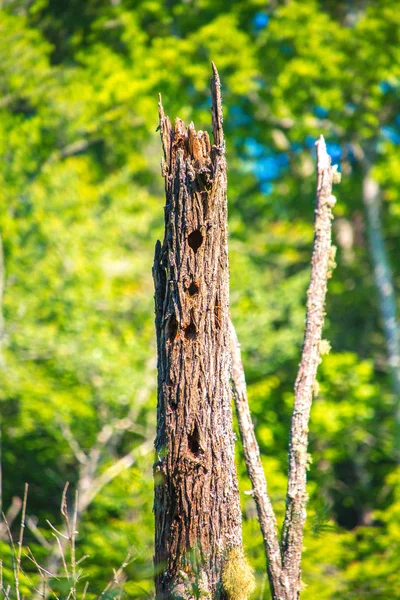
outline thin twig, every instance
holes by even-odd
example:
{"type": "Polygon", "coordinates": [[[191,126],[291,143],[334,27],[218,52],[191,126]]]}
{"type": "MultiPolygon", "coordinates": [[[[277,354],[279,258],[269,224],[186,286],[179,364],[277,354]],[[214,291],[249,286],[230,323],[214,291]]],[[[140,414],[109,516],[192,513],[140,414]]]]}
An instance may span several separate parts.
{"type": "Polygon", "coordinates": [[[93,481],[90,489],[85,497],[80,499],[80,511],[83,507],[85,508],[89,505],[102,488],[110,482],[121,473],[131,467],[134,463],[138,455],[143,455],[150,451],[153,445],[152,440],[148,440],[121,458],[115,463],[109,467],[93,481]]]}
{"type": "Polygon", "coordinates": [[[46,588],[47,585],[50,594],[57,600],[59,600],[58,596],[54,592],[48,582],[48,577],[58,580],[58,578],[43,567],[38,563],[33,554],[31,549],[28,546],[26,556],[36,567],[41,578],[42,582],[42,589],[35,589],[40,598],[46,598],[48,595],[46,588]]]}
{"type": "Polygon", "coordinates": [[[55,527],[50,521],[46,519],[46,521],[50,527],[55,533],[56,534],[55,537],[60,536],[64,538],[66,540],[68,540],[68,536],[61,532],[57,529],[55,527]]]}
{"type": "MultiPolygon", "coordinates": [[[[75,500],[73,513],[72,518],[72,527],[69,532],[70,544],[70,554],[71,576],[72,582],[70,594],[70,597],[76,600],[76,584],[78,580],[78,577],[76,569],[77,564],[76,561],[76,537],[77,531],[76,531],[78,516],[78,492],[76,489],[75,496],[75,500]]],[[[66,497],[65,500],[66,513],[68,516],[68,511],[66,497]]],[[[69,527],[68,517],[66,517],[67,526],[69,527]]]]}
{"type": "Polygon", "coordinates": [[[50,577],[55,579],[58,580],[58,578],[49,571],[39,564],[35,558],[31,549],[28,546],[25,556],[35,565],[39,572],[49,576],[50,577]]]}
{"type": "Polygon", "coordinates": [[[20,600],[20,596],[19,577],[21,570],[21,561],[23,540],[25,527],[26,509],[27,504],[28,486],[27,482],[25,485],[23,501],[22,505],[22,509],[20,529],[18,543],[18,548],[16,557],[15,574],[15,584],[17,600],[20,600]]]}
{"type": "Polygon", "coordinates": [[[37,526],[35,519],[29,516],[28,516],[26,520],[26,524],[28,528],[29,528],[31,532],[36,538],[41,545],[47,549],[51,549],[51,545],[45,537],[37,526]]]}
{"type": "Polygon", "coordinates": [[[63,546],[60,539],[56,535],[56,540],[59,550],[59,554],[61,558],[66,576],[67,579],[71,578],[70,577],[66,560],[63,546]]]}
{"type": "Polygon", "coordinates": [[[2,513],[2,517],[5,525],[8,538],[9,545],[11,552],[12,568],[14,577],[14,581],[16,581],[17,577],[16,562],[16,554],[15,547],[12,536],[10,528],[5,515],[6,514],[2,513]]]}
{"type": "Polygon", "coordinates": [[[85,600],[87,592],[88,587],[89,585],[89,581],[86,581],[82,594],[82,596],[81,600],[85,600]]]}
{"type": "Polygon", "coordinates": [[[11,585],[8,585],[6,589],[4,589],[4,600],[9,600],[11,589],[11,585]]]}
{"type": "Polygon", "coordinates": [[[4,521],[0,523],[0,540],[7,540],[8,536],[7,532],[7,528],[5,523],[6,521],[10,529],[15,519],[18,515],[21,509],[22,505],[22,501],[20,497],[16,496],[12,498],[12,502],[7,511],[4,521]]]}
{"type": "Polygon", "coordinates": [[[109,582],[103,591],[97,599],[100,600],[105,597],[108,592],[112,589],[120,585],[119,579],[123,572],[126,567],[134,560],[135,556],[135,550],[131,547],[128,552],[124,561],[117,571],[114,571],[114,575],[113,579],[109,582]]]}
{"type": "Polygon", "coordinates": [[[82,464],[87,464],[88,458],[81,448],[78,442],[74,436],[68,424],[60,417],[56,420],[58,420],[59,425],[62,432],[63,436],[68,443],[74,455],[78,461],[82,464]]]}

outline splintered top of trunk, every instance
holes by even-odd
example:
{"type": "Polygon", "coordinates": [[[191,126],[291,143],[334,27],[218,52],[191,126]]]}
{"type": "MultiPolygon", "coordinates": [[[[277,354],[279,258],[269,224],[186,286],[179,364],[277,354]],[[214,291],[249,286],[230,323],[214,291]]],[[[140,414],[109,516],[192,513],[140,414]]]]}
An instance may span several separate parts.
{"type": "Polygon", "coordinates": [[[180,155],[185,159],[190,158],[194,169],[198,172],[205,172],[210,171],[212,166],[216,168],[218,162],[215,158],[224,154],[225,146],[222,124],[223,120],[222,106],[219,75],[213,62],[213,77],[211,82],[212,104],[212,117],[214,144],[212,147],[208,132],[196,131],[192,121],[188,126],[179,118],[175,119],[174,127],[172,127],[169,117],[165,115],[162,104],[161,93],[159,97],[159,113],[161,137],[164,154],[164,159],[162,167],[164,176],[173,172],[176,165],[176,156],[180,155]]]}

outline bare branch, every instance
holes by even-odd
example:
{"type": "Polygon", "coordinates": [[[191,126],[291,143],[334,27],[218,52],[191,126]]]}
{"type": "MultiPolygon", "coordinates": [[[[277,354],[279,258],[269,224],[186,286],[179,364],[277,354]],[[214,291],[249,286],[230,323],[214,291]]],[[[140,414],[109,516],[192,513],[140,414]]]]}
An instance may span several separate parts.
{"type": "Polygon", "coordinates": [[[65,556],[65,552],[64,551],[65,544],[63,544],[59,537],[55,536],[56,538],[57,545],[59,550],[59,554],[61,558],[64,568],[65,573],[67,580],[70,578],[69,572],[65,556]]]}
{"type": "Polygon", "coordinates": [[[284,597],[284,587],[282,583],[282,562],[275,514],[267,490],[267,484],[260,456],[260,452],[255,435],[248,401],[244,370],[242,364],[240,346],[233,323],[230,321],[230,331],[232,366],[232,388],[236,409],[243,449],[248,475],[253,487],[252,494],[256,504],[259,522],[263,537],[266,556],[268,560],[268,574],[272,593],[274,598],[284,597]]]}
{"type": "Polygon", "coordinates": [[[45,537],[37,526],[37,523],[35,519],[30,516],[28,516],[26,520],[26,524],[29,529],[34,536],[42,546],[48,549],[51,548],[51,545],[45,537]]]}
{"type": "Polygon", "coordinates": [[[0,522],[0,540],[7,540],[8,536],[7,530],[7,526],[11,527],[15,519],[18,515],[20,511],[22,506],[22,499],[16,496],[12,498],[12,501],[4,518],[3,522],[0,522]]]}
{"type": "Polygon", "coordinates": [[[315,229],[310,282],[307,295],[306,325],[300,365],[295,384],[295,395],[289,446],[289,469],[286,511],[282,538],[283,568],[288,578],[290,589],[289,598],[297,599],[300,588],[301,558],[304,525],[306,516],[306,484],[308,429],[312,399],[318,365],[320,361],[320,344],[324,318],[324,309],[331,254],[331,234],[332,208],[336,201],[331,192],[336,170],[331,167],[331,160],[327,153],[325,142],[322,136],[317,142],[317,170],[318,174],[315,216],[315,229]]]}
{"type": "Polygon", "coordinates": [[[87,455],[83,451],[80,446],[73,434],[68,424],[65,420],[60,417],[57,418],[61,430],[63,435],[65,439],[69,445],[74,455],[78,461],[82,464],[86,464],[88,460],[87,455]]]}
{"type": "Polygon", "coordinates": [[[59,579],[55,576],[55,575],[48,571],[37,562],[33,554],[32,550],[28,547],[27,550],[26,557],[35,565],[38,570],[40,574],[44,574],[48,576],[57,580],[59,579]]]}
{"type": "Polygon", "coordinates": [[[91,485],[86,494],[80,498],[79,505],[79,512],[84,511],[105,485],[109,483],[116,477],[124,471],[132,466],[138,456],[143,455],[150,451],[153,445],[151,441],[148,440],[121,458],[93,480],[91,485]]]}
{"type": "Polygon", "coordinates": [[[162,163],[162,175],[165,176],[166,175],[165,170],[170,163],[171,153],[171,142],[172,130],[171,123],[169,117],[165,115],[164,109],[162,103],[162,98],[160,93],[158,105],[159,113],[159,124],[161,140],[164,154],[164,160],[162,163]]]}
{"type": "Polygon", "coordinates": [[[50,155],[45,164],[51,164],[61,159],[81,153],[88,149],[91,144],[95,143],[102,138],[87,139],[83,138],[77,140],[54,152],[50,155]]]}
{"type": "Polygon", "coordinates": [[[108,583],[106,587],[97,599],[100,600],[107,596],[108,592],[115,588],[120,586],[121,584],[120,578],[125,568],[134,560],[136,553],[134,549],[130,548],[124,561],[117,571],[114,571],[114,576],[112,580],[108,583]]]}
{"type": "MultiPolygon", "coordinates": [[[[96,447],[104,448],[106,444],[114,446],[121,438],[124,432],[128,431],[136,433],[146,438],[147,432],[147,428],[136,423],[137,416],[136,411],[131,410],[126,417],[120,419],[116,419],[111,422],[104,425],[97,435],[96,438],[96,447]]],[[[138,394],[135,400],[135,406],[141,405],[141,401],[138,397],[144,394],[138,394]]],[[[146,389],[144,393],[148,396],[148,390],[146,389]]]]}
{"type": "MultiPolygon", "coordinates": [[[[8,539],[8,541],[11,552],[12,569],[14,577],[14,582],[17,594],[17,598],[19,599],[19,583],[17,570],[16,559],[16,552],[10,528],[4,513],[2,513],[2,517],[5,525],[8,539]]],[[[8,598],[9,591],[7,587],[8,593],[6,595],[8,598]]]]}
{"type": "Polygon", "coordinates": [[[51,529],[56,533],[52,534],[56,536],[54,537],[60,536],[64,538],[66,540],[68,540],[68,535],[65,534],[59,531],[54,526],[50,521],[46,519],[47,524],[49,525],[51,529]]]}
{"type": "Polygon", "coordinates": [[[20,529],[18,543],[18,548],[16,556],[15,575],[15,584],[17,600],[20,600],[19,577],[21,570],[21,561],[23,540],[25,527],[26,509],[27,504],[28,486],[27,482],[25,485],[23,501],[22,505],[22,509],[20,529]]]}
{"type": "Polygon", "coordinates": [[[82,595],[82,600],[85,600],[89,584],[89,581],[86,581],[82,595]]]}
{"type": "Polygon", "coordinates": [[[220,148],[224,148],[223,119],[221,91],[221,86],[218,71],[213,61],[212,64],[213,76],[211,82],[212,108],[212,122],[213,128],[214,144],[220,148]]]}

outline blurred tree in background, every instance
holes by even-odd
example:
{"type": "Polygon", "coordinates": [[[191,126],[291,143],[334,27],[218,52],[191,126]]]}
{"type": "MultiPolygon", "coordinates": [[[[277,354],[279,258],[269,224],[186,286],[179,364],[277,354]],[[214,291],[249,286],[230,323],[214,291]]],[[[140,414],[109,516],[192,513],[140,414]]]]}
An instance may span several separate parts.
{"type": "MultiPolygon", "coordinates": [[[[30,484],[26,541],[43,565],[52,553],[53,538],[45,520],[60,524],[59,505],[65,481],[80,490],[78,553],[91,555],[84,563],[90,582],[87,598],[96,597],[132,545],[136,552],[123,587],[130,598],[153,597],[152,440],[155,428],[156,376],[151,269],[154,245],[162,230],[163,184],[159,168],[161,153],[157,128],[157,93],[161,91],[166,109],[201,128],[209,128],[209,64],[215,60],[223,83],[229,174],[230,244],[232,313],[244,355],[251,406],[275,507],[281,518],[286,484],[288,424],[293,400],[292,387],[300,355],[309,267],[315,183],[313,149],[317,134],[325,134],[329,152],[345,174],[338,193],[336,237],[338,267],[329,288],[325,335],[333,346],[319,370],[320,392],[313,409],[308,524],[304,562],[305,599],[396,599],[400,585],[400,488],[395,417],[400,401],[392,378],[382,301],[374,276],[374,256],[362,183],[368,175],[378,184],[385,264],[394,286],[387,295],[392,301],[400,285],[399,249],[400,227],[400,15],[396,0],[310,1],[130,0],[112,1],[3,0],[0,15],[0,221],[4,259],[0,387],[2,447],[2,507],[7,512],[14,496],[22,496],[25,480],[30,484]]],[[[267,597],[261,537],[238,444],[245,542],[259,580],[255,598],[267,597]]],[[[6,581],[11,577],[9,547],[3,530],[0,548],[6,581]]],[[[34,580],[35,567],[24,564],[34,580]]]]}

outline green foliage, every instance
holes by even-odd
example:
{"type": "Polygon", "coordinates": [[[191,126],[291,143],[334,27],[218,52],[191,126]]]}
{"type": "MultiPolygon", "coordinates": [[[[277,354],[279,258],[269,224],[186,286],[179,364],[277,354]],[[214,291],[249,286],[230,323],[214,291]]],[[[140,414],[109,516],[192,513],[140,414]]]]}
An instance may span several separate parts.
{"type": "MultiPolygon", "coordinates": [[[[304,556],[304,598],[397,599],[399,586],[399,475],[394,460],[393,398],[369,259],[361,199],[361,168],[356,154],[361,148],[374,163],[374,175],[382,186],[384,226],[396,287],[400,280],[397,256],[400,220],[398,129],[400,60],[400,20],[396,0],[357,3],[322,1],[267,3],[263,1],[159,0],[70,2],[10,0],[0,8],[0,226],[4,249],[5,277],[3,308],[6,329],[1,339],[0,410],[2,425],[3,508],[6,512],[14,495],[22,496],[24,481],[30,482],[28,514],[47,544],[28,526],[25,540],[41,564],[45,564],[52,538],[45,519],[60,527],[59,501],[66,480],[73,488],[82,482],[82,453],[98,452],[95,475],[106,482],[81,515],[77,540],[79,557],[89,554],[83,565],[90,584],[87,598],[97,597],[125,557],[128,547],[135,547],[135,560],[126,569],[125,593],[128,598],[152,598],[152,453],[144,443],[155,434],[156,370],[151,269],[154,245],[162,232],[163,190],[159,169],[161,150],[157,133],[157,93],[161,91],[167,112],[210,130],[209,92],[210,60],[216,61],[222,80],[229,169],[231,308],[244,356],[251,406],[271,495],[280,523],[283,517],[286,482],[288,428],[293,399],[293,385],[301,351],[312,236],[313,203],[315,188],[313,138],[322,132],[338,154],[343,180],[338,192],[336,236],[338,266],[329,285],[325,336],[332,345],[319,370],[319,391],[312,412],[309,484],[310,498],[304,556]],[[109,480],[110,468],[132,452],[132,465],[109,480]],[[280,163],[276,174],[268,172],[275,158],[280,163]],[[343,230],[352,232],[344,243],[343,230]]],[[[243,508],[245,549],[257,576],[256,597],[268,597],[262,542],[239,444],[238,461],[243,508]]],[[[28,598],[39,578],[33,565],[25,557],[21,592],[28,598]]],[[[11,555],[6,541],[0,540],[4,582],[12,582],[11,555]]]]}

